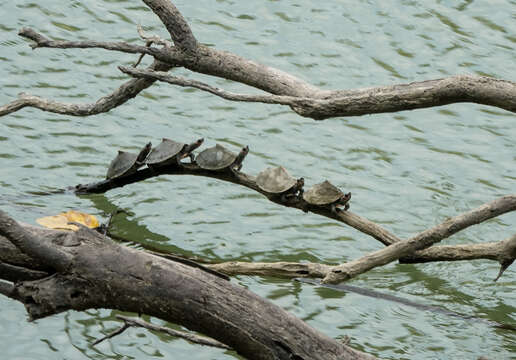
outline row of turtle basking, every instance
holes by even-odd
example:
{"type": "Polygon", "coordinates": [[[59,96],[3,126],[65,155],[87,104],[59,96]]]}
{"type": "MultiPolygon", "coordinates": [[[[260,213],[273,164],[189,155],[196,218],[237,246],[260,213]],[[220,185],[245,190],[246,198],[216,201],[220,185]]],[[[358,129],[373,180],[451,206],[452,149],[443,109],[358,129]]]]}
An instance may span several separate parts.
{"type": "Polygon", "coordinates": [[[223,170],[228,169],[232,171],[238,171],[242,168],[242,163],[249,151],[248,146],[244,147],[238,154],[232,152],[218,144],[215,146],[204,150],[195,157],[192,152],[203,144],[204,139],[200,139],[190,144],[179,143],[170,139],[164,138],[157,147],[153,148],[150,142],[143,147],[138,154],[123,151],[119,151],[117,156],[111,162],[106,175],[106,179],[110,180],[127,176],[133,174],[140,168],[145,165],[151,168],[158,168],[173,165],[180,165],[182,159],[189,157],[191,162],[196,164],[203,169],[212,170],[223,170]]]}
{"type": "Polygon", "coordinates": [[[333,185],[327,180],[321,183],[315,185],[306,191],[303,190],[304,182],[304,178],[296,179],[289,175],[284,167],[280,166],[275,168],[270,167],[259,173],[256,178],[256,183],[258,187],[266,193],[279,196],[282,202],[288,202],[292,200],[299,200],[301,197],[308,205],[323,207],[329,207],[334,214],[341,210],[339,206],[344,206],[344,210],[349,209],[349,201],[351,197],[351,193],[344,194],[342,191],[333,185]]]}
{"type": "MultiPolygon", "coordinates": [[[[190,144],[179,143],[170,139],[164,138],[158,146],[153,148],[150,142],[143,147],[138,154],[123,151],[119,151],[117,156],[112,160],[107,172],[106,179],[110,180],[120,178],[134,173],[145,164],[150,168],[157,168],[168,166],[180,165],[182,159],[189,157],[191,162],[196,164],[203,169],[215,171],[222,171],[226,170],[237,172],[241,170],[243,161],[249,151],[249,146],[244,147],[237,155],[219,144],[204,150],[195,157],[192,152],[203,144],[204,139],[200,139],[190,144]]],[[[339,189],[327,181],[315,185],[305,192],[303,188],[305,182],[303,178],[296,179],[289,175],[284,167],[268,168],[259,173],[256,178],[256,184],[263,191],[271,196],[278,196],[281,202],[297,201],[302,199],[310,206],[328,207],[335,213],[340,210],[340,206],[344,206],[344,210],[348,210],[351,193],[345,194],[339,189]]]]}

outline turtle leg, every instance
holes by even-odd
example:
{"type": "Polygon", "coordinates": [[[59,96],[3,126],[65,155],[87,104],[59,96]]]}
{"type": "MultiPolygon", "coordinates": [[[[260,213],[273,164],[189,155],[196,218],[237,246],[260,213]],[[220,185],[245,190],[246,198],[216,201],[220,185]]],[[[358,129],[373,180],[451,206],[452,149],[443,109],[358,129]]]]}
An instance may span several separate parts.
{"type": "Polygon", "coordinates": [[[342,210],[338,207],[337,208],[337,204],[333,203],[332,205],[331,203],[331,211],[334,215],[338,215],[342,210]]]}

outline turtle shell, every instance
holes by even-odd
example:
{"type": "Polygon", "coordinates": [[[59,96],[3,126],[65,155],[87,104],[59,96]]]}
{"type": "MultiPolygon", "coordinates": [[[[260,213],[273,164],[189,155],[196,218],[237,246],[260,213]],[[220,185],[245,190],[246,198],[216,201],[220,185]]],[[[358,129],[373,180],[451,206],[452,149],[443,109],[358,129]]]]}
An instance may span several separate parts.
{"type": "Polygon", "coordinates": [[[216,146],[206,149],[199,153],[195,159],[197,163],[201,168],[211,170],[220,170],[229,167],[235,160],[238,155],[228,150],[221,145],[216,144],[216,146]]]}
{"type": "Polygon", "coordinates": [[[273,168],[270,167],[264,170],[257,175],[256,182],[259,188],[267,192],[272,193],[282,193],[292,188],[297,182],[297,180],[290,176],[284,167],[280,166],[279,167],[273,168]]]}
{"type": "Polygon", "coordinates": [[[138,158],[138,154],[131,153],[129,152],[119,151],[118,154],[111,162],[107,172],[106,179],[110,179],[118,177],[125,175],[129,173],[133,170],[135,170],[136,164],[138,158]]]}
{"type": "Polygon", "coordinates": [[[129,152],[119,151],[118,154],[111,162],[106,175],[106,179],[110,179],[120,177],[135,172],[139,168],[144,165],[145,160],[151,150],[152,146],[151,141],[142,148],[138,154],[131,153],[129,152]]]}
{"type": "Polygon", "coordinates": [[[307,202],[314,205],[323,205],[330,204],[337,201],[344,195],[343,192],[326,180],[326,181],[315,185],[311,188],[303,193],[303,199],[307,202]]]}
{"type": "Polygon", "coordinates": [[[181,152],[185,145],[184,143],[179,143],[170,139],[163,138],[161,143],[156,147],[152,149],[145,162],[150,165],[160,164],[161,163],[165,164],[174,160],[177,155],[181,152]]]}

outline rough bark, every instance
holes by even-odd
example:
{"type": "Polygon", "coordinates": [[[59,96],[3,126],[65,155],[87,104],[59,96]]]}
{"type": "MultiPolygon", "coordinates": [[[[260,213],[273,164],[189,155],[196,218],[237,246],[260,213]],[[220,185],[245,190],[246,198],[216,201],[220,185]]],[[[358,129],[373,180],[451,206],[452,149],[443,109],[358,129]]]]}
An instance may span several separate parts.
{"type": "Polygon", "coordinates": [[[30,232],[0,211],[0,233],[17,247],[20,251],[45,263],[52,261],[56,271],[53,275],[32,281],[18,281],[12,286],[2,282],[1,293],[24,303],[31,319],[38,319],[68,310],[85,310],[91,308],[108,308],[147,314],[168,321],[180,324],[191,330],[198,331],[229,346],[243,356],[250,359],[374,359],[322,334],[280,308],[245,289],[199,268],[172,261],[117,244],[105,236],[84,227],[76,232],[55,231],[53,236],[39,237],[35,231],[30,232]]]}

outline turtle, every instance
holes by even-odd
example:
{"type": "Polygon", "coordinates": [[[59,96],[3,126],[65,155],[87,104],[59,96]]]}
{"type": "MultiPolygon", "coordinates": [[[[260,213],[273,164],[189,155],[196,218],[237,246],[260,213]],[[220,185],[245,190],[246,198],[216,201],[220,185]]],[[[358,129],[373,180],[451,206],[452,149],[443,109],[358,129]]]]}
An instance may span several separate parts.
{"type": "Polygon", "coordinates": [[[173,140],[167,138],[163,138],[161,143],[151,151],[146,160],[146,162],[149,167],[158,166],[163,166],[171,164],[180,164],[180,160],[189,156],[192,163],[195,157],[191,152],[203,144],[204,139],[202,138],[190,144],[179,143],[173,140]]]}
{"type": "Polygon", "coordinates": [[[216,144],[216,146],[206,149],[197,155],[196,160],[197,165],[204,169],[217,171],[229,169],[233,172],[238,171],[242,168],[242,163],[249,151],[249,146],[243,147],[239,154],[236,154],[228,150],[220,144],[216,144]]]}
{"type": "Polygon", "coordinates": [[[343,204],[344,210],[348,210],[349,206],[348,202],[351,197],[351,193],[349,192],[345,194],[339,189],[326,180],[326,181],[315,185],[303,193],[303,199],[309,204],[319,206],[329,206],[334,214],[341,210],[338,206],[343,204]]]}
{"type": "Polygon", "coordinates": [[[259,173],[256,178],[256,183],[259,188],[267,193],[276,194],[281,194],[281,201],[286,203],[289,198],[301,196],[303,193],[304,178],[296,179],[289,175],[287,171],[284,167],[280,166],[274,168],[270,167],[259,173]]]}
{"type": "Polygon", "coordinates": [[[112,179],[117,178],[131,174],[135,172],[139,168],[145,164],[145,160],[150,152],[152,145],[150,141],[142,148],[138,154],[131,153],[129,152],[119,151],[118,154],[111,162],[106,175],[106,179],[112,179]]]}

